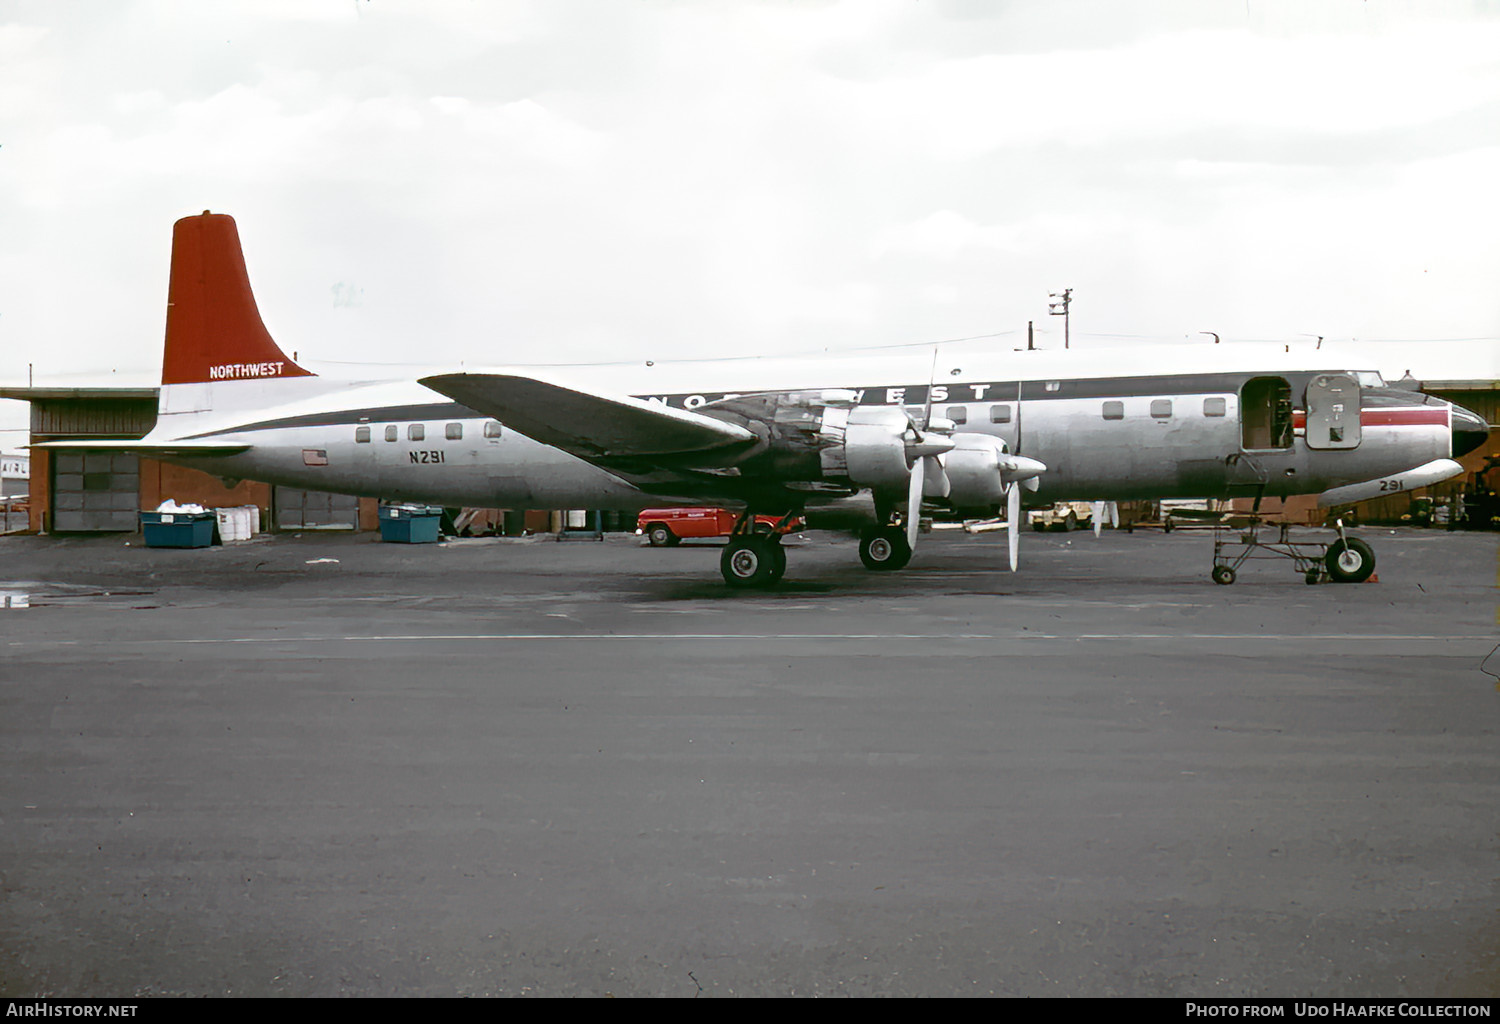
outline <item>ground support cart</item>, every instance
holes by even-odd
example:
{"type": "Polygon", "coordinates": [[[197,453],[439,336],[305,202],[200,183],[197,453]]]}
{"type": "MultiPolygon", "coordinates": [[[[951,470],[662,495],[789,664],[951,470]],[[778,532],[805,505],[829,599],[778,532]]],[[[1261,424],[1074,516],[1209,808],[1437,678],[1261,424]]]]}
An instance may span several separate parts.
{"type": "Polygon", "coordinates": [[[1290,531],[1295,528],[1288,523],[1268,524],[1254,517],[1236,517],[1215,527],[1212,578],[1216,584],[1227,585],[1235,582],[1239,568],[1249,559],[1285,558],[1291,560],[1295,569],[1309,585],[1324,582],[1364,582],[1374,573],[1375,559],[1372,549],[1361,539],[1346,537],[1342,520],[1335,523],[1339,538],[1331,543],[1291,540],[1290,531]],[[1275,540],[1263,539],[1263,531],[1274,530],[1275,540]]]}

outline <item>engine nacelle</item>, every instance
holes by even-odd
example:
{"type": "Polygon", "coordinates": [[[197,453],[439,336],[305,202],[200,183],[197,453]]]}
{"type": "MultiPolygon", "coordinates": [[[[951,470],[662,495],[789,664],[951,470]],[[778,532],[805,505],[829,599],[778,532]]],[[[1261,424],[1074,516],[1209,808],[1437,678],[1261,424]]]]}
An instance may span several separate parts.
{"type": "Polygon", "coordinates": [[[879,491],[906,491],[911,475],[911,464],[908,460],[908,447],[918,439],[913,422],[902,409],[889,407],[858,407],[848,410],[825,408],[821,436],[827,446],[820,452],[824,479],[846,480],[854,486],[879,491]]]}
{"type": "Polygon", "coordinates": [[[859,406],[854,392],[829,390],[736,396],[700,407],[698,412],[744,426],[762,440],[727,469],[749,484],[773,484],[791,491],[835,497],[868,490],[887,503],[907,496],[917,460],[923,463],[922,495],[928,499],[943,500],[959,509],[993,509],[1005,502],[1005,485],[1034,477],[1046,467],[1034,460],[1008,453],[1003,441],[982,433],[953,433],[953,423],[935,419],[930,430],[920,430],[904,408],[889,406],[859,406]]]}
{"type": "Polygon", "coordinates": [[[743,477],[775,480],[808,490],[905,492],[909,484],[912,461],[922,452],[922,438],[908,414],[898,407],[858,406],[852,391],[812,391],[737,396],[699,407],[698,412],[743,425],[762,438],[763,443],[735,465],[743,477]]]}
{"type": "Polygon", "coordinates": [[[1002,440],[989,435],[968,433],[952,434],[953,447],[943,459],[944,475],[948,484],[947,503],[956,510],[991,511],[1006,503],[1008,486],[1017,485],[1030,492],[1038,488],[1040,475],[1046,471],[1045,464],[1035,459],[1010,453],[1002,440]]]}
{"type": "Polygon", "coordinates": [[[956,509],[992,509],[1004,503],[1005,497],[1002,464],[1006,451],[1004,443],[994,436],[972,433],[953,434],[954,448],[945,455],[943,463],[949,483],[949,501],[956,509]]]}

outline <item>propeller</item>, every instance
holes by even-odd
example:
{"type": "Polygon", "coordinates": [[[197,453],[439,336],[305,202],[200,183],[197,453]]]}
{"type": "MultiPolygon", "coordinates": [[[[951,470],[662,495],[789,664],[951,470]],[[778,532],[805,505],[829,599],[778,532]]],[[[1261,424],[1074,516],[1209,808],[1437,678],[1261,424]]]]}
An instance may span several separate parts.
{"type": "Polygon", "coordinates": [[[945,420],[934,420],[928,415],[926,432],[917,429],[914,424],[906,444],[906,454],[911,463],[905,518],[906,539],[910,547],[915,548],[919,527],[921,503],[924,496],[941,498],[949,495],[950,485],[940,457],[954,448],[955,443],[951,436],[953,424],[945,420]]]}
{"type": "Polygon", "coordinates": [[[908,491],[905,522],[906,538],[909,547],[915,549],[919,530],[919,520],[927,457],[916,459],[912,466],[908,491]]]}
{"type": "Polygon", "coordinates": [[[1016,481],[1009,484],[1007,490],[1007,534],[1011,572],[1015,572],[1018,567],[1020,518],[1022,514],[1021,503],[1021,483],[1016,481]]]}
{"type": "Polygon", "coordinates": [[[1103,526],[1107,520],[1111,527],[1118,527],[1119,523],[1117,503],[1110,501],[1096,501],[1091,503],[1091,513],[1095,538],[1100,537],[1103,526]]]}
{"type": "Polygon", "coordinates": [[[1002,473],[1007,500],[1007,534],[1011,572],[1015,572],[1018,567],[1020,527],[1022,515],[1022,488],[1034,491],[1039,487],[1039,476],[1046,471],[1046,465],[1038,460],[1023,456],[1005,453],[997,461],[1002,473]]]}

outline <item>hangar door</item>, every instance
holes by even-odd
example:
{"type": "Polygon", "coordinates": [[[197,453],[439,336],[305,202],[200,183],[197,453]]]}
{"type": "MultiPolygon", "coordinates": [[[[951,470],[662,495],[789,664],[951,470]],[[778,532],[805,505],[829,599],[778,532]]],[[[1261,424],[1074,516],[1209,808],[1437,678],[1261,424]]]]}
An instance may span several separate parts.
{"type": "Polygon", "coordinates": [[[107,452],[70,451],[55,453],[53,460],[51,515],[51,530],[61,532],[136,531],[139,500],[139,461],[137,455],[107,452]]]}
{"type": "Polygon", "coordinates": [[[314,529],[347,529],[354,530],[358,528],[358,498],[354,496],[302,490],[294,488],[277,486],[273,494],[276,528],[283,531],[314,529]]]}

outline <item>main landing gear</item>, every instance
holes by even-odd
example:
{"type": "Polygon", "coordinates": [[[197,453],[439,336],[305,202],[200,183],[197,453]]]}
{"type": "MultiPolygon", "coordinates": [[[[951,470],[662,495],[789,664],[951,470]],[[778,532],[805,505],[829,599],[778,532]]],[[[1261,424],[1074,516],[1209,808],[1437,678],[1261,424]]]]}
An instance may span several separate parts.
{"type": "Polygon", "coordinates": [[[787,560],[786,552],[781,546],[779,535],[752,534],[732,536],[721,558],[721,574],[730,586],[747,588],[772,586],[785,575],[787,560]]]}
{"type": "Polygon", "coordinates": [[[867,569],[878,571],[892,571],[905,568],[913,553],[904,528],[893,524],[869,529],[862,533],[859,546],[860,558],[867,569]]]}
{"type": "MultiPolygon", "coordinates": [[[[764,523],[757,524],[748,511],[738,518],[721,557],[721,574],[728,585],[735,588],[760,588],[772,586],[781,580],[786,573],[787,555],[781,544],[785,524],[797,513],[790,513],[773,528],[764,523]]],[[[912,547],[904,526],[892,523],[884,526],[868,528],[861,536],[859,547],[860,558],[866,568],[876,571],[891,571],[903,569],[912,558],[912,547]]]]}
{"type": "MultiPolygon", "coordinates": [[[[739,588],[769,587],[778,582],[786,573],[787,555],[781,544],[782,535],[781,524],[773,527],[763,523],[757,525],[752,514],[747,511],[738,518],[721,557],[721,573],[728,586],[739,588]]],[[[788,513],[782,523],[791,519],[792,513],[788,513]]]]}

